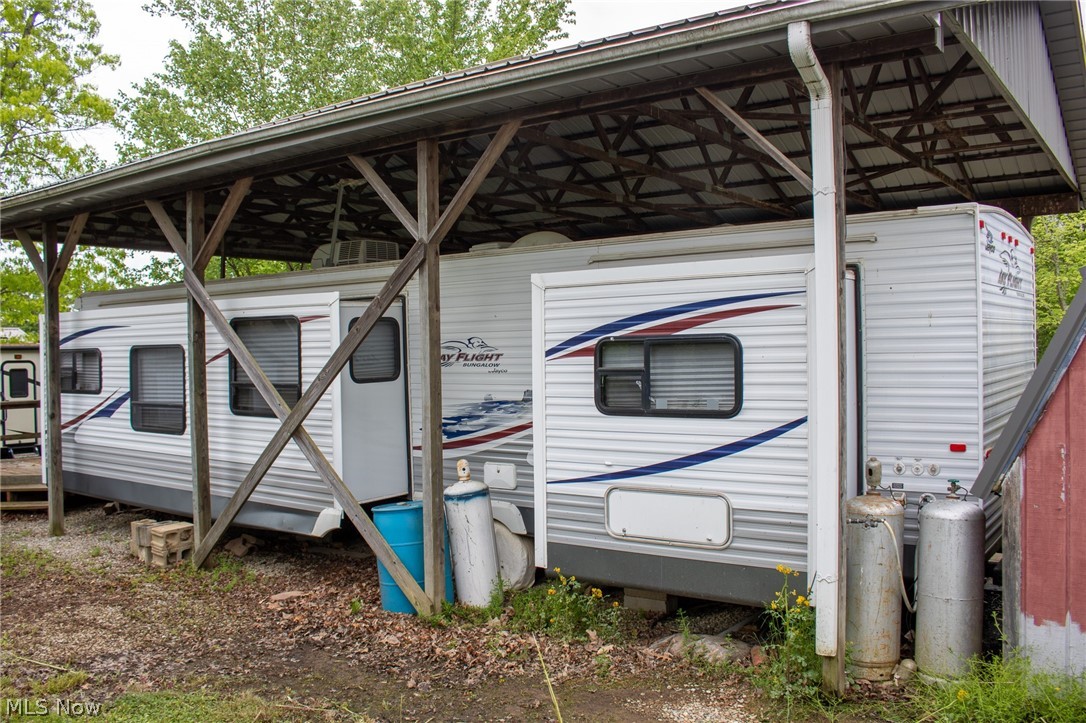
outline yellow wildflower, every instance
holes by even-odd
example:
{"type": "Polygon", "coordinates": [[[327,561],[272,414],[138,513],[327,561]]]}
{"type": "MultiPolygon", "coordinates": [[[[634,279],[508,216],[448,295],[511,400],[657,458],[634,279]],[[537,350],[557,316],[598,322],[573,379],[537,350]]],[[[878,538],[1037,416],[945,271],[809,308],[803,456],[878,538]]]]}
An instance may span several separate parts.
{"type": "Polygon", "coordinates": [[[969,693],[964,689],[959,689],[957,693],[957,699],[962,702],[963,702],[969,697],[969,693]]]}
{"type": "Polygon", "coordinates": [[[798,605],[802,605],[807,604],[807,599],[805,596],[801,595],[797,597],[796,604],[798,605]]]}
{"type": "Polygon", "coordinates": [[[553,588],[549,588],[548,591],[548,595],[552,595],[556,594],[556,590],[553,588]]]}
{"type": "Polygon", "coordinates": [[[612,607],[617,608],[619,607],[619,602],[613,600],[612,607]]]}
{"type": "Polygon", "coordinates": [[[554,571],[556,574],[560,574],[561,573],[561,569],[559,567],[555,567],[554,570],[554,571]]]}
{"type": "Polygon", "coordinates": [[[775,610],[778,609],[778,605],[775,601],[771,603],[771,609],[775,610]]]}
{"type": "Polygon", "coordinates": [[[777,571],[785,575],[789,575],[793,574],[793,570],[789,567],[782,564],[778,564],[776,568],[777,571]]]}

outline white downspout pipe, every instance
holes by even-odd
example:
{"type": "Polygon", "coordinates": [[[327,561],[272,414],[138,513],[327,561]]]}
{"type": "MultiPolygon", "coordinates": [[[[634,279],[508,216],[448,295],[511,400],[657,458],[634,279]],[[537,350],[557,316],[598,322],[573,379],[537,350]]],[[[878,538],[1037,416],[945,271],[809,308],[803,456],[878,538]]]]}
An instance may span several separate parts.
{"type": "Polygon", "coordinates": [[[840,352],[841,340],[839,286],[843,271],[839,250],[836,177],[837,173],[834,149],[835,118],[833,89],[814,52],[809,23],[802,21],[788,24],[788,51],[810,95],[814,236],[813,292],[811,296],[809,434],[811,475],[808,530],[809,540],[808,573],[816,608],[816,650],[819,655],[830,658],[838,654],[839,616],[844,614],[839,603],[841,537],[840,528],[841,500],[841,403],[840,352]]]}

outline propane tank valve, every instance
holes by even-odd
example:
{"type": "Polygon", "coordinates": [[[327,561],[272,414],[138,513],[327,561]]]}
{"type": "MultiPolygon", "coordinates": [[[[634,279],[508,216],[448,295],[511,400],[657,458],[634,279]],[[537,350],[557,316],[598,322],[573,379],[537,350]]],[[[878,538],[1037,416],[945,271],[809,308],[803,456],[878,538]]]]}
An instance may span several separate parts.
{"type": "Polygon", "coordinates": [[[882,478],[882,462],[876,457],[872,456],[866,461],[865,470],[866,482],[869,494],[878,494],[877,489],[881,486],[882,478]]]}
{"type": "Polygon", "coordinates": [[[961,499],[961,496],[958,495],[958,491],[964,489],[962,487],[957,479],[948,479],[948,494],[946,499],[961,499]]]}
{"type": "Polygon", "coordinates": [[[459,459],[457,465],[458,481],[465,482],[471,480],[470,465],[466,459],[459,459]]]}

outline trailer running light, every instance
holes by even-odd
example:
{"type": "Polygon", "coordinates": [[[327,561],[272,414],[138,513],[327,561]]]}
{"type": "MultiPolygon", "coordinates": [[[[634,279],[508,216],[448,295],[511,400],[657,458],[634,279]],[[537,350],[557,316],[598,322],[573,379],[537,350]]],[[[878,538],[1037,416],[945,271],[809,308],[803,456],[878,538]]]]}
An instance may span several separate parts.
{"type": "Polygon", "coordinates": [[[1014,245],[1017,247],[1019,244],[1019,240],[1017,239],[1014,240],[1014,245]]]}
{"type": "Polygon", "coordinates": [[[963,453],[967,451],[967,445],[963,443],[951,443],[949,446],[949,451],[953,453],[963,453]]]}
{"type": "Polygon", "coordinates": [[[1031,255],[1035,253],[1035,251],[1034,247],[1030,247],[1029,252],[1031,255]]]}
{"type": "Polygon", "coordinates": [[[983,229],[985,228],[985,221],[983,220],[979,220],[979,226],[982,230],[983,229]]]}
{"type": "Polygon", "coordinates": [[[1001,232],[1001,240],[1005,240],[1007,237],[1007,235],[1005,231],[1003,232],[1001,232]]]}

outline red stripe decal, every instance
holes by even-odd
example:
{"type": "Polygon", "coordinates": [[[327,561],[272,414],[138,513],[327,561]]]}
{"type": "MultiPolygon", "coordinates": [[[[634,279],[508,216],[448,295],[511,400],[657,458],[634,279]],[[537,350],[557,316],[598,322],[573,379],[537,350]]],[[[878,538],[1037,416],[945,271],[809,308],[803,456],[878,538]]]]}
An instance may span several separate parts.
{"type": "MultiPolygon", "coordinates": [[[[443,449],[447,450],[452,449],[457,449],[474,446],[480,444],[499,440],[529,429],[533,426],[530,422],[502,430],[469,438],[463,438],[443,443],[443,449]]],[[[415,450],[421,450],[421,446],[416,445],[412,448],[415,450]]]]}
{"type": "Polygon", "coordinates": [[[92,408],[68,421],[62,424],[62,430],[66,429],[82,421],[99,410],[104,406],[118,393],[116,391],[112,393],[104,400],[92,408]]]}
{"type": "MultiPolygon", "coordinates": [[[[780,305],[769,305],[711,312],[706,314],[676,320],[634,331],[618,338],[662,335],[672,335],[698,326],[717,321],[765,311],[770,311],[785,308],[794,308],[796,304],[784,304],[780,305]]],[[[554,358],[588,357],[595,356],[595,343],[554,358]]]]}

